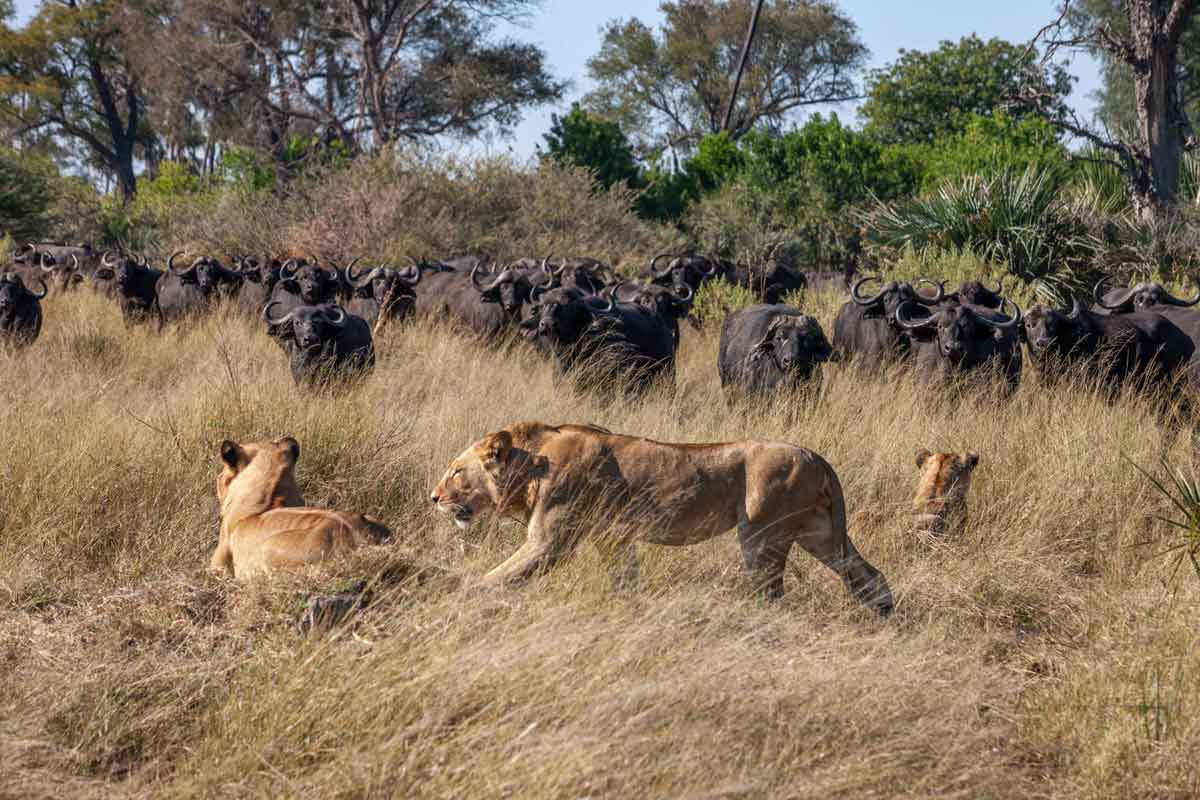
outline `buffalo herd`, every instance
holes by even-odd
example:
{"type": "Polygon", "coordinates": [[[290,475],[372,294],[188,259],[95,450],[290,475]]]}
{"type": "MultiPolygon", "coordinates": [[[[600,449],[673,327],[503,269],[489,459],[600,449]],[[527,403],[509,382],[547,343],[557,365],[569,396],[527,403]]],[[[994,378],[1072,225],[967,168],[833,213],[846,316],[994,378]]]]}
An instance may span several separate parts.
{"type": "Polygon", "coordinates": [[[1020,383],[1023,353],[1037,366],[1075,364],[1108,392],[1130,385],[1151,386],[1179,379],[1199,389],[1200,282],[1193,298],[1177,298],[1154,282],[1114,288],[1101,281],[1086,304],[1077,299],[1063,309],[1037,304],[1023,314],[1001,286],[970,281],[949,292],[944,282],[884,280],[875,276],[825,279],[821,274],[796,272],[772,260],[759,269],[693,253],[655,256],[639,280],[622,277],[596,258],[525,258],[503,265],[468,256],[407,264],[340,265],[316,258],[184,258],[175,252],[159,270],[145,257],[96,251],[90,246],[28,244],[0,268],[0,341],[9,348],[31,345],[42,328],[41,300],[51,291],[69,291],[84,283],[116,302],[127,325],[170,325],[202,314],[222,303],[256,316],[286,354],[297,385],[312,387],[368,373],[375,362],[374,339],[382,325],[414,316],[449,319],[485,340],[519,334],[552,361],[556,378],[586,370],[604,383],[640,392],[656,382],[673,382],[681,323],[691,318],[697,289],[717,278],[751,291],[760,304],[726,314],[720,333],[718,371],[726,396],[755,396],[810,382],[825,361],[846,360],[868,369],[908,364],[920,380],[943,380],[979,374],[1009,393],[1020,383]],[[833,283],[849,291],[834,320],[831,340],[815,318],[781,302],[788,293],[833,283]]]}

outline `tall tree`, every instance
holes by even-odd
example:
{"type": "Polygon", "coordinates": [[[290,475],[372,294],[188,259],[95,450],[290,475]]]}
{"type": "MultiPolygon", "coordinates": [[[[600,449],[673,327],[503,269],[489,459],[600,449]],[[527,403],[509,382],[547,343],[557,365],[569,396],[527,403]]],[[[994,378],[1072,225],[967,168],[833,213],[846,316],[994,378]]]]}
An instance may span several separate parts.
{"type": "MultiPolygon", "coordinates": [[[[560,98],[564,85],[550,77],[540,48],[496,35],[502,23],[520,23],[538,0],[275,0],[249,4],[235,0],[174,0],[188,20],[195,47],[187,50],[209,62],[200,72],[216,96],[240,89],[253,96],[258,109],[254,116],[278,131],[297,125],[314,129],[321,137],[368,149],[399,139],[419,139],[434,136],[476,136],[489,126],[510,129],[524,109],[560,98]]],[[[181,68],[187,72],[189,59],[181,59],[181,68]]]]}
{"type": "MultiPolygon", "coordinates": [[[[1011,102],[1030,68],[1038,63],[1037,54],[1027,47],[996,38],[985,41],[973,34],[956,42],[944,41],[934,50],[926,52],[901,50],[898,60],[883,68],[872,71],[867,80],[868,98],[859,111],[867,131],[883,142],[932,144],[963,131],[973,116],[989,116],[1001,109],[1017,119],[1034,111],[1031,105],[1011,102]]],[[[1071,78],[1062,67],[1051,65],[1043,73],[1037,89],[1048,105],[1061,112],[1071,89],[1071,78]]]]}
{"type": "Polygon", "coordinates": [[[1080,0],[1063,0],[1058,18],[1040,31],[1030,46],[1045,37],[1044,64],[1063,48],[1102,51],[1126,65],[1132,78],[1135,121],[1134,130],[1127,136],[1100,130],[1082,120],[1073,112],[1064,113],[1049,107],[1049,99],[1038,88],[1037,79],[1043,70],[1031,70],[1021,92],[1021,100],[1035,105],[1059,127],[1090,142],[1110,157],[1123,176],[1136,214],[1141,221],[1149,223],[1168,215],[1178,194],[1182,154],[1196,145],[1196,139],[1184,107],[1180,87],[1180,48],[1184,33],[1195,14],[1198,0],[1122,0],[1125,26],[1123,31],[1098,19],[1074,15],[1080,0]]]}
{"type": "MultiPolygon", "coordinates": [[[[589,73],[598,86],[584,101],[593,112],[614,121],[634,136],[634,143],[643,157],[669,149],[677,153],[689,153],[704,136],[722,131],[726,104],[730,98],[753,6],[740,0],[680,0],[659,5],[666,18],[657,33],[637,19],[613,21],[606,27],[601,51],[589,61],[589,73]]],[[[761,124],[778,126],[800,107],[855,99],[855,77],[867,55],[854,23],[829,0],[773,0],[764,7],[728,129],[734,141],[761,124]]]]}
{"type": "MultiPolygon", "coordinates": [[[[1136,125],[1133,77],[1128,65],[1120,58],[1103,49],[1096,49],[1091,52],[1102,61],[1102,85],[1096,94],[1099,103],[1098,118],[1110,131],[1132,131],[1136,125]]],[[[1192,119],[1200,102],[1200,28],[1194,16],[1183,32],[1178,55],[1179,87],[1180,101],[1192,119]]],[[[1072,7],[1069,19],[1073,30],[1080,31],[1094,25],[1103,25],[1123,36],[1128,36],[1127,16],[1121,0],[1081,0],[1072,7]]]]}
{"type": "Polygon", "coordinates": [[[135,161],[138,148],[145,140],[144,120],[145,106],[140,74],[127,56],[124,30],[141,26],[140,11],[126,0],[58,0],[43,3],[37,15],[21,30],[0,25],[0,114],[10,125],[18,141],[37,135],[56,137],[71,144],[83,162],[97,164],[116,178],[120,190],[127,200],[136,193],[135,161]]]}

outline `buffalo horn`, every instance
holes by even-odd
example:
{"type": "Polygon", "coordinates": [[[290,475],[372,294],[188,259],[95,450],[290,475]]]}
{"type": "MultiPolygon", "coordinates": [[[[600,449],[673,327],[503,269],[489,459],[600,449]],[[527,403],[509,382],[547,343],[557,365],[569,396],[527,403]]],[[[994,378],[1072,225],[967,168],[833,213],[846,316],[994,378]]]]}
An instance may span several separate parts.
{"type": "Polygon", "coordinates": [[[1001,322],[992,320],[982,315],[978,315],[978,320],[983,324],[989,327],[1000,329],[1008,329],[1016,327],[1020,322],[1022,318],[1022,313],[1018,306],[1006,298],[1002,302],[1000,312],[1002,313],[1005,305],[1011,306],[1015,313],[1006,321],[1001,322]]]}
{"type": "Polygon", "coordinates": [[[1184,307],[1191,307],[1200,304],[1200,280],[1194,277],[1193,280],[1197,288],[1196,294],[1189,300],[1178,298],[1166,293],[1165,303],[1170,305],[1184,307]]]}
{"type": "Polygon", "coordinates": [[[280,325],[285,323],[292,318],[292,313],[289,312],[281,318],[277,319],[272,318],[271,313],[271,308],[276,305],[280,305],[280,301],[271,301],[263,308],[263,318],[268,324],[275,325],[280,325]]]}
{"type": "Polygon", "coordinates": [[[656,265],[659,260],[665,258],[673,258],[672,254],[661,254],[654,257],[650,263],[649,268],[649,272],[653,278],[660,279],[665,277],[670,274],[673,265],[670,264],[660,272],[656,269],[656,265]]]}
{"type": "Polygon", "coordinates": [[[1109,304],[1104,301],[1104,288],[1108,280],[1107,276],[1098,281],[1093,290],[1093,296],[1097,305],[1109,310],[1120,310],[1132,297],[1137,288],[1125,287],[1117,296],[1115,303],[1109,304]]]}
{"type": "Polygon", "coordinates": [[[588,309],[594,313],[605,314],[611,313],[614,309],[615,305],[615,301],[611,296],[604,300],[595,296],[584,297],[584,302],[588,309]],[[595,303],[599,300],[600,304],[595,303]]]}
{"type": "Polygon", "coordinates": [[[931,314],[920,320],[912,320],[906,315],[906,310],[916,305],[910,301],[904,301],[897,309],[895,313],[895,321],[902,327],[909,329],[917,329],[927,327],[933,324],[936,319],[935,315],[931,314]]]}
{"type": "Polygon", "coordinates": [[[31,289],[27,289],[33,297],[39,300],[45,298],[48,292],[48,287],[45,281],[39,277],[36,281],[41,284],[41,293],[36,292],[31,289]]]}
{"type": "Polygon", "coordinates": [[[861,296],[859,292],[861,287],[868,282],[873,281],[883,282],[881,276],[872,275],[861,278],[852,285],[851,290],[851,298],[857,305],[867,307],[875,304],[883,297],[884,291],[882,290],[875,295],[868,298],[861,296]]]}

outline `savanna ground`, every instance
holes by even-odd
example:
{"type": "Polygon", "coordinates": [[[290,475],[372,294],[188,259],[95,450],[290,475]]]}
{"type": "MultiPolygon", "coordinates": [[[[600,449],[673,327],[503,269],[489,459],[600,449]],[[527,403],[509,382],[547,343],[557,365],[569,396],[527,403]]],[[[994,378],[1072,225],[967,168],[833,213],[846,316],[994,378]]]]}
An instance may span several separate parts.
{"type": "MultiPolygon", "coordinates": [[[[47,301],[44,335],[30,351],[0,359],[0,795],[15,797],[305,796],[572,797],[1194,797],[1200,790],[1200,582],[1184,570],[1172,580],[1167,502],[1131,464],[1156,471],[1162,442],[1151,411],[1135,398],[1108,404],[1082,388],[1048,389],[1031,370],[1010,402],[984,394],[942,399],[900,373],[868,378],[840,365],[829,367],[820,390],[732,411],[723,402],[715,367],[718,325],[685,331],[677,387],[631,403],[554,387],[549,365],[523,344],[483,347],[447,328],[418,322],[385,330],[374,377],[341,397],[304,396],[293,389],[282,354],[255,322],[226,314],[164,334],[125,329],[115,308],[87,292],[47,301]],[[822,452],[843,478],[857,547],[889,578],[898,605],[884,623],[857,607],[834,576],[797,549],[793,554],[785,599],[769,604],[747,590],[733,535],[687,549],[645,548],[641,589],[618,595],[591,549],[520,590],[482,593],[461,587],[515,549],[524,531],[509,521],[461,532],[433,512],[426,497],[451,457],[488,430],[526,418],[587,422],[665,440],[784,439],[822,452]],[[219,441],[287,436],[302,442],[298,479],[309,503],[378,514],[397,533],[397,543],[320,570],[239,584],[204,572],[219,531],[214,486],[219,441]],[[940,546],[919,546],[906,532],[918,447],[980,451],[967,529],[940,546]],[[370,606],[329,635],[300,636],[292,623],[308,592],[337,590],[363,577],[372,580],[370,606]],[[441,567],[447,575],[417,580],[412,565],[441,567]]],[[[1190,430],[1170,445],[1174,463],[1192,469],[1190,430]]],[[[822,297],[811,305],[829,331],[839,297],[822,297]]]]}

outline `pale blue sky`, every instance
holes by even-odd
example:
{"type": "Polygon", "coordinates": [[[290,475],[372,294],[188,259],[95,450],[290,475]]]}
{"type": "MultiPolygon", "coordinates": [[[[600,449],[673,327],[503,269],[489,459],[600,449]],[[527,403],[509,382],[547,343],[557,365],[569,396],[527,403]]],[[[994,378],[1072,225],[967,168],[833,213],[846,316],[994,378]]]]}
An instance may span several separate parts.
{"type": "MultiPolygon", "coordinates": [[[[1013,41],[1025,41],[1055,16],[1053,0],[1009,0],[1001,3],[964,0],[838,0],[841,7],[858,25],[862,38],[870,50],[869,67],[882,66],[896,59],[899,49],[930,50],[942,40],[956,40],[973,32],[984,38],[996,36],[1013,41]]],[[[492,152],[511,151],[522,157],[531,155],[549,127],[551,114],[564,111],[589,89],[585,61],[599,49],[601,27],[610,19],[637,17],[650,24],[659,21],[658,0],[543,0],[540,12],[530,17],[528,29],[517,32],[520,38],[539,44],[547,51],[550,68],[556,76],[573,81],[561,105],[530,111],[511,140],[478,143],[471,149],[492,152]]],[[[1090,118],[1094,104],[1089,95],[1099,86],[1098,64],[1085,55],[1077,55],[1068,70],[1079,79],[1071,99],[1077,110],[1090,118]]],[[[856,120],[854,103],[833,107],[846,122],[856,120]]],[[[37,0],[17,0],[17,7],[23,16],[31,14],[38,4],[37,0]]]]}

